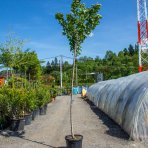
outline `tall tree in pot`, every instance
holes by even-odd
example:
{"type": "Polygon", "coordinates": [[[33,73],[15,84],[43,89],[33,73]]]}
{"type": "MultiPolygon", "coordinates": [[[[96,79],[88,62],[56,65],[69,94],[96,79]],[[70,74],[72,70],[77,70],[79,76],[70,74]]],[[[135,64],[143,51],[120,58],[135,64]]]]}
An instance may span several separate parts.
{"type": "MultiPolygon", "coordinates": [[[[84,41],[91,33],[100,22],[101,16],[98,12],[100,10],[101,6],[102,5],[98,4],[93,5],[89,8],[86,7],[85,4],[81,3],[81,0],[73,0],[72,4],[71,5],[71,12],[64,17],[64,14],[60,13],[57,13],[55,16],[61,26],[62,26],[63,30],[63,35],[66,35],[69,42],[70,47],[70,51],[72,52],[74,58],[73,59],[73,70],[72,74],[71,87],[73,93],[73,85],[75,72],[75,66],[76,58],[81,52],[81,45],[84,41]]],[[[73,130],[72,113],[72,104],[73,94],[72,92],[71,94],[70,111],[70,115],[71,133],[72,139],[75,139],[76,137],[74,134],[73,130]]]]}

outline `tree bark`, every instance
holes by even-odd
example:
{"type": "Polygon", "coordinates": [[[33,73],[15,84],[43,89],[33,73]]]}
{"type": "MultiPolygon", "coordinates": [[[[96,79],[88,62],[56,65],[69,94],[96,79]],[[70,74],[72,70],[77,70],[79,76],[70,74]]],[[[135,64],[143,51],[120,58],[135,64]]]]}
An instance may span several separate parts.
{"type": "Polygon", "coordinates": [[[73,67],[72,76],[71,89],[71,94],[70,107],[70,118],[71,132],[72,138],[76,138],[74,137],[73,126],[72,113],[72,108],[73,94],[73,87],[74,83],[75,69],[76,55],[76,51],[77,47],[75,43],[74,55],[73,62],[73,67]]]}

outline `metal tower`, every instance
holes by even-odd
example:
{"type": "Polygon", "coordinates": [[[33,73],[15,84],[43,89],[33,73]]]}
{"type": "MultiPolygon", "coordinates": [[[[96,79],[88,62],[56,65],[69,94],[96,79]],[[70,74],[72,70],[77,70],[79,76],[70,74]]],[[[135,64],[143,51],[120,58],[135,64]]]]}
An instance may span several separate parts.
{"type": "Polygon", "coordinates": [[[148,22],[147,11],[146,0],[137,0],[137,7],[138,23],[138,37],[139,53],[139,72],[142,72],[146,67],[147,65],[148,67],[148,22]]]}

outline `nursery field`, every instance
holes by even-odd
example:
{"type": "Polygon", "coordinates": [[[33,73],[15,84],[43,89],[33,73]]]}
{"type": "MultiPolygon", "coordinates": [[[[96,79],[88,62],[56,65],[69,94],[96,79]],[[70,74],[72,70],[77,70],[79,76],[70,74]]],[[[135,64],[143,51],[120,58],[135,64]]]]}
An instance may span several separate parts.
{"type": "MultiPolygon", "coordinates": [[[[48,147],[55,148],[64,148],[66,144],[64,139],[65,135],[70,134],[69,117],[69,110],[70,96],[63,96],[61,97],[57,97],[55,102],[48,104],[47,114],[38,118],[29,125],[25,126],[25,134],[19,137],[15,136],[7,137],[0,135],[0,148],[44,148],[48,147]]],[[[73,106],[73,114],[74,132],[84,135],[83,144],[83,148],[141,148],[148,147],[148,143],[130,141],[128,135],[116,124],[98,109],[94,105],[88,101],[82,100],[79,95],[74,97],[73,106]]]]}

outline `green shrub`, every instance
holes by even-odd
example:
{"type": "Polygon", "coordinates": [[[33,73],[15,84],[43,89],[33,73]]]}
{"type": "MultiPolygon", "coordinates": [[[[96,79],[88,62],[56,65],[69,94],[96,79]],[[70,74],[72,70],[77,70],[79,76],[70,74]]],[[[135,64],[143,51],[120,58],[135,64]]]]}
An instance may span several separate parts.
{"type": "Polygon", "coordinates": [[[1,112],[3,115],[4,116],[9,116],[11,118],[19,118],[23,115],[24,107],[24,98],[25,100],[24,90],[20,89],[14,89],[4,86],[6,87],[1,88],[0,91],[0,104],[1,112]]]}
{"type": "Polygon", "coordinates": [[[30,84],[29,84],[28,80],[27,80],[24,78],[16,76],[14,76],[10,78],[8,82],[9,87],[11,87],[12,89],[14,83],[15,88],[28,88],[30,84]]]}
{"type": "Polygon", "coordinates": [[[7,116],[8,116],[8,112],[9,108],[8,109],[9,105],[9,101],[7,99],[6,95],[4,95],[4,88],[0,88],[0,127],[1,129],[6,122],[7,116]]]}
{"type": "Polygon", "coordinates": [[[38,107],[42,107],[43,106],[49,102],[50,102],[50,96],[49,89],[43,85],[44,86],[40,86],[36,88],[36,89],[37,103],[38,107]]]}
{"type": "Polygon", "coordinates": [[[55,98],[58,94],[61,94],[61,89],[55,88],[57,87],[52,86],[51,88],[50,86],[50,92],[51,98],[55,98]]]}
{"type": "Polygon", "coordinates": [[[30,89],[26,91],[25,107],[25,113],[30,113],[37,108],[37,99],[36,90],[34,89],[30,89]]]}
{"type": "Polygon", "coordinates": [[[24,116],[24,112],[26,101],[25,103],[26,99],[26,96],[25,89],[22,88],[18,89],[14,88],[16,89],[10,89],[10,93],[8,94],[11,94],[7,97],[10,97],[10,117],[15,119],[16,117],[16,119],[21,118],[24,116]]]}
{"type": "Polygon", "coordinates": [[[49,102],[50,102],[50,97],[49,88],[43,85],[40,85],[35,89],[27,87],[29,88],[27,89],[21,87],[19,88],[10,88],[10,86],[5,86],[1,88],[0,89],[0,124],[5,121],[8,116],[11,118],[16,119],[24,117],[25,114],[29,114],[30,113],[37,108],[43,106],[49,102]]]}

